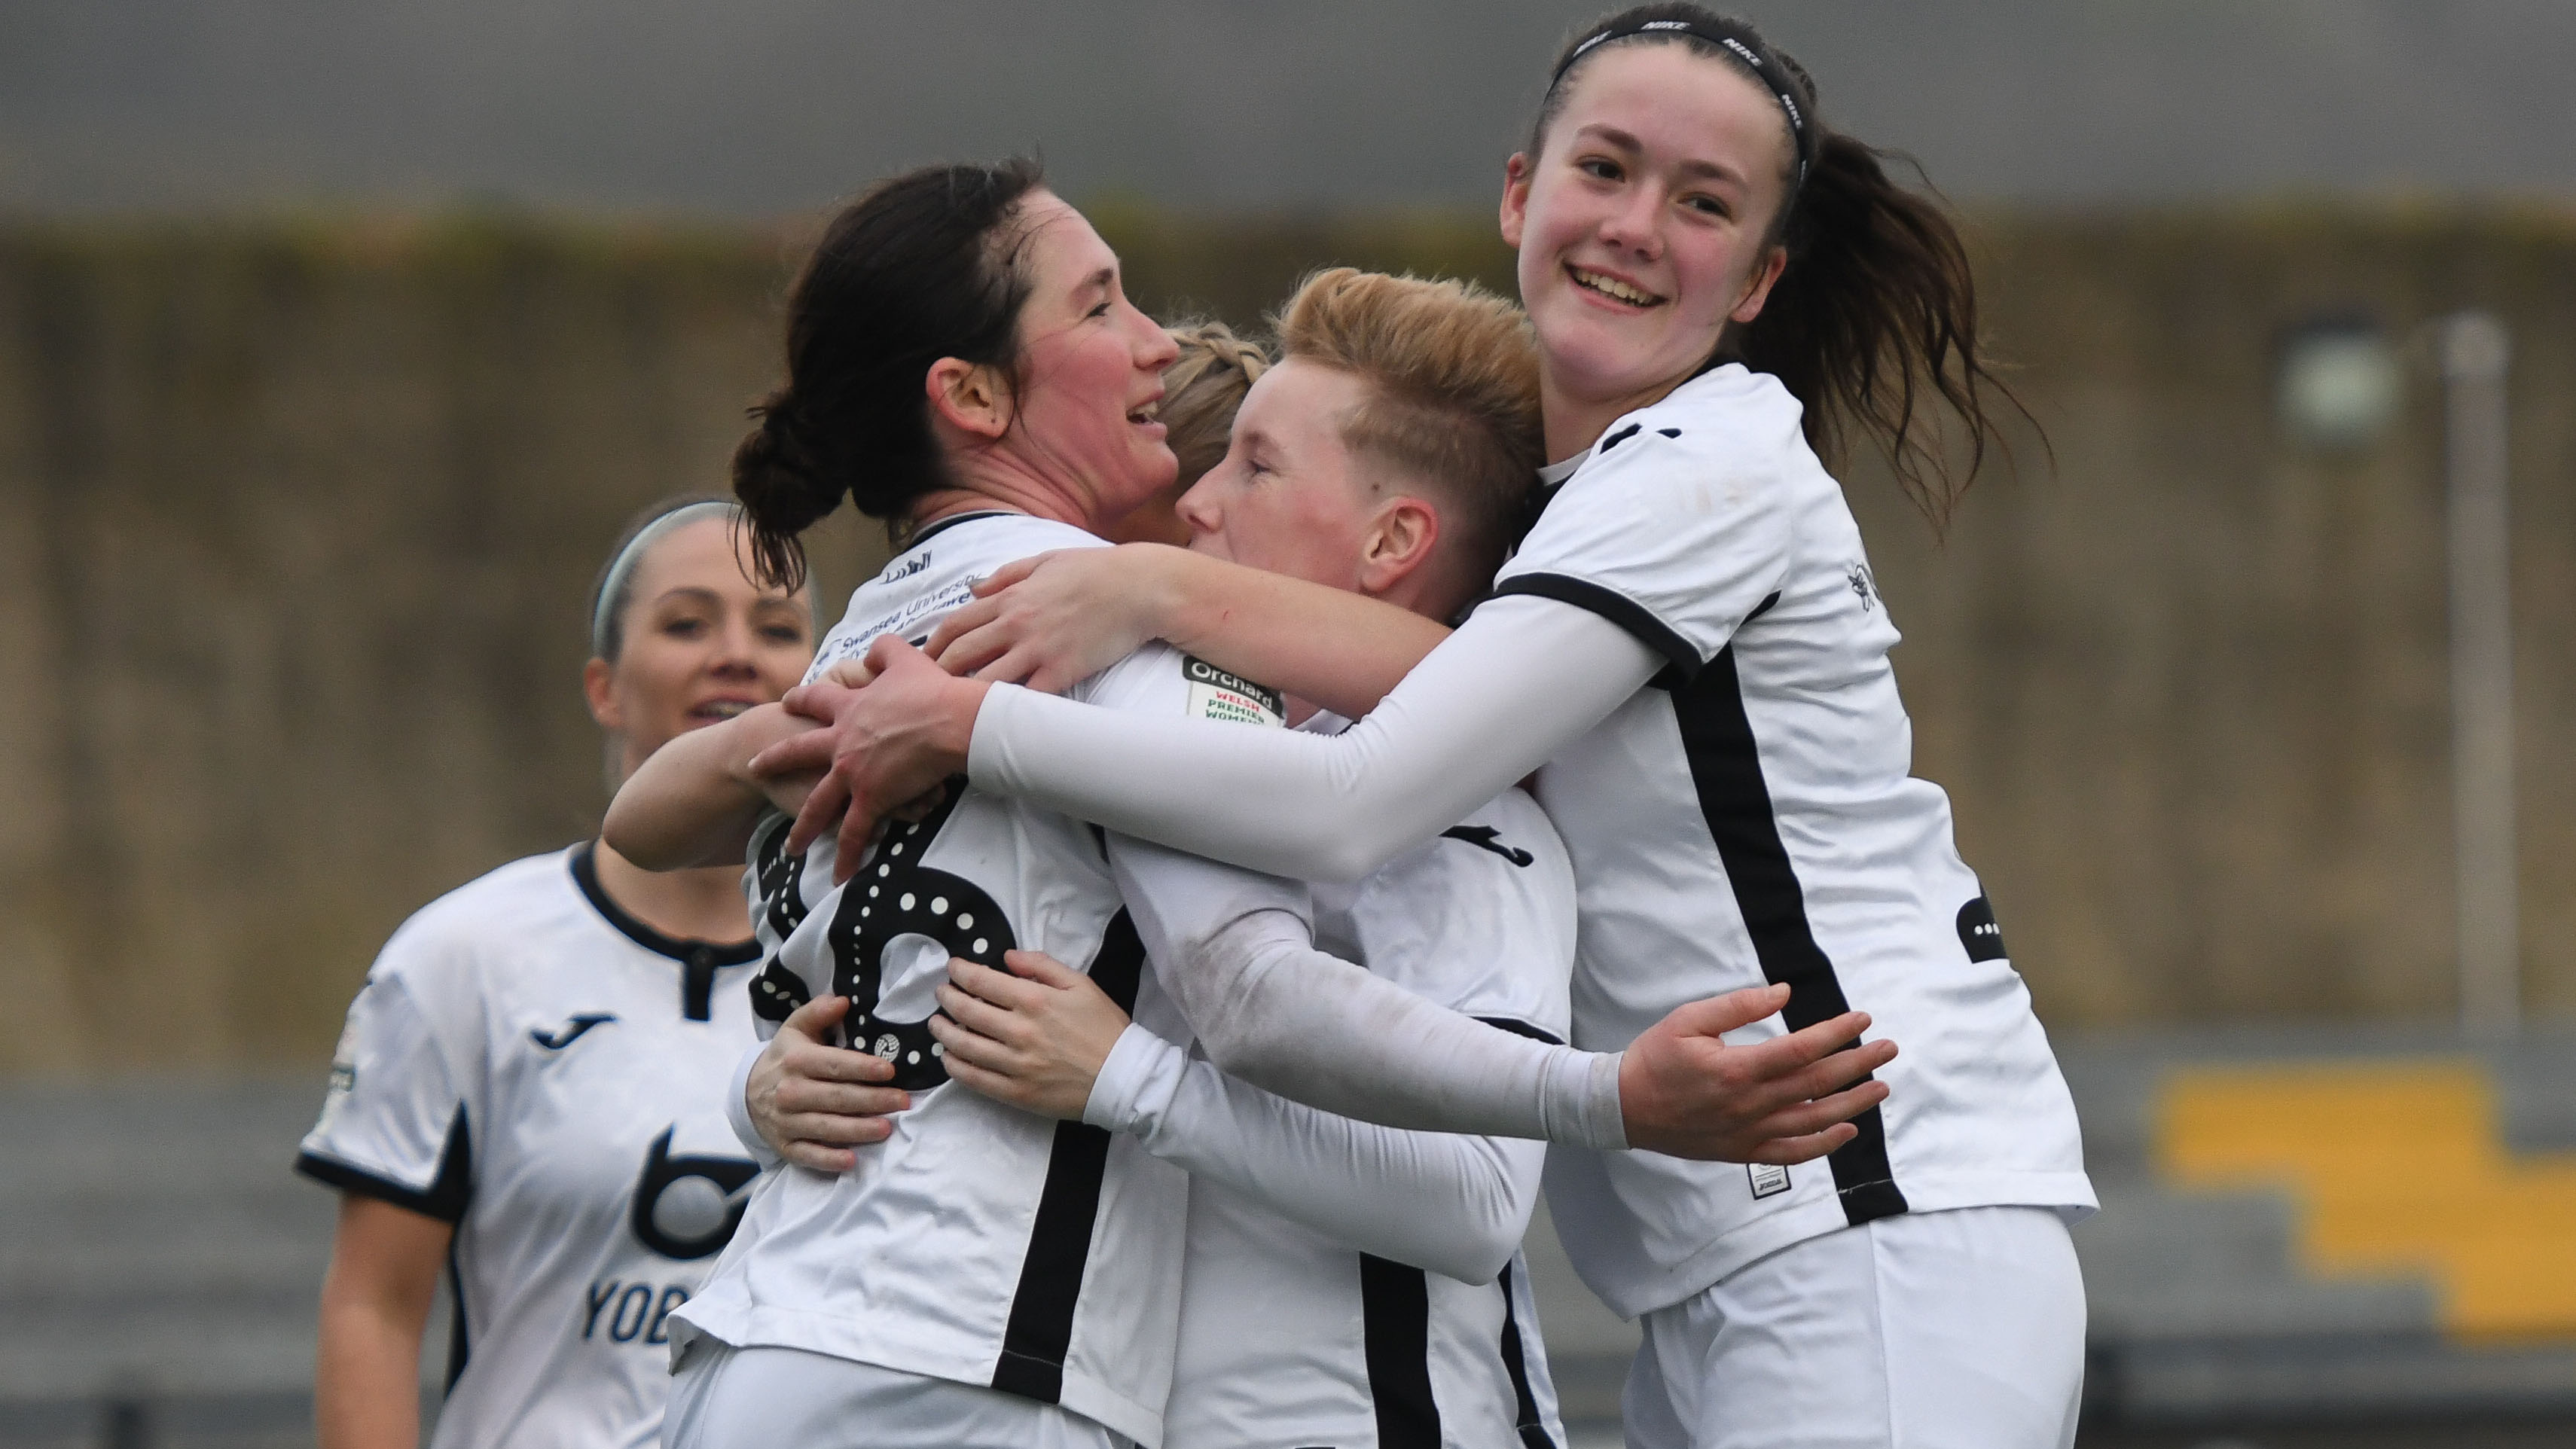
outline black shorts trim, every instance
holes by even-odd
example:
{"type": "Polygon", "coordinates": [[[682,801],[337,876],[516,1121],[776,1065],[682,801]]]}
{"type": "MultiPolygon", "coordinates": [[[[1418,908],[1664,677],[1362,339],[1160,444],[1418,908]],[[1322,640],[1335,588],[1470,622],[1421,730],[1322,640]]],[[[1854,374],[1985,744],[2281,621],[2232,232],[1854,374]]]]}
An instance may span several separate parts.
{"type": "Polygon", "coordinates": [[[472,1177],[470,1135],[463,1106],[454,1113],[437,1174],[427,1189],[417,1189],[362,1168],[308,1150],[298,1154],[293,1169],[300,1174],[340,1191],[382,1201],[453,1226],[460,1223],[470,1203],[472,1177]]]}
{"type": "MultiPolygon", "coordinates": [[[[1778,828],[1730,644],[1673,700],[1681,741],[1706,823],[1766,981],[1792,988],[1783,1021],[1794,1032],[1851,1009],[1832,963],[1816,942],[1804,905],[1803,890],[1778,828]]],[[[1848,1223],[1856,1225],[1909,1210],[1892,1176],[1882,1112],[1875,1106],[1853,1120],[1859,1135],[1827,1158],[1848,1223]]]]}
{"type": "Polygon", "coordinates": [[[1362,1253],[1359,1260],[1366,1370],[1380,1449],[1438,1449],[1442,1442],[1440,1418],[1430,1381],[1428,1284],[1423,1269],[1362,1253]]]}
{"type": "Polygon", "coordinates": [[[1557,1449],[1538,1410],[1528,1372],[1522,1335],[1517,1325],[1512,1266],[1506,1263],[1499,1277],[1504,1312],[1499,1349],[1515,1398],[1514,1422],[1515,1432],[1525,1449],[1557,1449]]]}
{"type": "Polygon", "coordinates": [[[1683,636],[1642,605],[1596,582],[1556,574],[1529,573],[1516,575],[1497,583],[1486,598],[1521,595],[1547,598],[1591,611],[1621,628],[1653,652],[1667,660],[1670,668],[1657,678],[1660,685],[1668,675],[1677,683],[1686,684],[1702,671],[1705,661],[1683,636]]]}
{"type": "MultiPolygon", "coordinates": [[[[1076,1120],[1057,1123],[1046,1176],[990,1387],[1044,1403],[1058,1403],[1103,1186],[1111,1133],[1076,1120]]],[[[1121,910],[1110,922],[1088,975],[1124,1010],[1132,1014],[1146,953],[1128,912],[1121,910]]]]}

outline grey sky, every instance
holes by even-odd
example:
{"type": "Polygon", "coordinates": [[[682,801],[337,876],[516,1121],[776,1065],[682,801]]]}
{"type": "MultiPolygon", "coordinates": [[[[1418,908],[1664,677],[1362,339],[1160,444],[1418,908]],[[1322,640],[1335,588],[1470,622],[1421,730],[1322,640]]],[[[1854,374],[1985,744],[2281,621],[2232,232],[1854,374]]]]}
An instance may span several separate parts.
{"type": "MultiPolygon", "coordinates": [[[[1559,36],[1595,10],[1560,0],[1005,0],[981,5],[828,0],[8,0],[0,4],[0,208],[224,208],[341,203],[425,206],[478,197],[531,204],[745,214],[813,207],[907,162],[1042,146],[1060,185],[1078,197],[1114,192],[1191,205],[1484,204],[1559,36]]],[[[1818,74],[1828,118],[1874,142],[1913,150],[1954,196],[2059,203],[2340,191],[2576,195],[2576,3],[2527,0],[1750,0],[1740,5],[1818,74]]]]}

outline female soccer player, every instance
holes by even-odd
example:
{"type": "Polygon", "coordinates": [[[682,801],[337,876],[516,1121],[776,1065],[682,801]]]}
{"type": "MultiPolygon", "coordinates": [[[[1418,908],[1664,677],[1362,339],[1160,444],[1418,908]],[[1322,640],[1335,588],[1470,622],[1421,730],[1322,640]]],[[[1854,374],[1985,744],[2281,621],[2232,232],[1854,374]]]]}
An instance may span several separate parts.
{"type": "MultiPolygon", "coordinates": [[[[1168,1379],[1181,1177],[1097,1127],[1045,1122],[944,1085],[943,1045],[925,1020],[952,953],[992,966],[1014,945],[1077,963],[1166,1040],[1294,1042],[1309,1058],[1355,1028],[1253,1010],[1221,968],[1293,927],[1299,977],[1329,988],[1328,1010],[1405,1023],[1405,1038],[1330,1085],[1366,1088],[1378,1110],[1505,1122],[1520,1135],[1616,1143],[1629,1102],[1619,1057],[1592,1056],[1479,1022],[1313,950],[1302,890],[1096,833],[1064,817],[971,790],[952,794],[866,852],[791,855],[742,768],[780,713],[758,712],[670,744],[620,791],[607,837],[648,865],[707,863],[748,848],[762,902],[755,924],[776,953],[754,983],[754,1013],[772,1023],[843,1032],[878,1077],[915,1096],[911,1109],[877,1123],[866,1154],[775,1135],[802,1170],[766,1177],[718,1271],[672,1322],[692,1334],[672,1406],[673,1443],[1086,1444],[1156,1438],[1168,1379]]],[[[859,592],[816,656],[821,671],[880,637],[926,632],[994,566],[1035,549],[1097,542],[1086,532],[1167,486],[1174,467],[1154,414],[1173,344],[1123,300],[1114,256],[1080,216],[1018,166],[932,168],[885,182],[834,220],[790,301],[789,376],[736,460],[761,557],[785,567],[787,542],[849,494],[897,526],[902,551],[859,592]]],[[[1706,1037],[1771,1008],[1759,994],[1671,1031],[1643,1120],[1791,1160],[1824,1150],[1829,1127],[1875,1097],[1832,1091],[1881,1056],[1836,1048],[1865,1024],[1854,1016],[1780,1043],[1736,1050],[1706,1037]]],[[[1277,722],[1267,693],[1155,646],[1084,683],[1085,696],[1138,712],[1277,722]]]]}
{"type": "Polygon", "coordinates": [[[815,830],[853,795],[845,830],[949,772],[1152,840],[1286,874],[1349,877],[1439,830],[1464,806],[1528,771],[1572,854],[1582,893],[1583,952],[1574,983],[1576,1045],[1615,1049],[1677,1003],[1761,980],[1790,985],[1789,1027],[1862,1004],[1910,1048],[1828,1169],[1716,1167],[1642,1153],[1564,1154],[1551,1169],[1551,1196],[1579,1270],[1612,1307],[1647,1322],[1627,1401],[1632,1439],[1646,1445],[1867,1444],[2051,1445],[2071,1439],[2081,1374],[2083,1299],[2064,1220],[2091,1207],[2072,1106],[1975,876],[1956,857],[1946,797],[1907,774],[1911,739],[1885,655],[1897,640],[1840,490],[1812,450],[1856,428],[1876,435],[1936,522],[1956,495],[1916,406],[1933,392],[1964,415],[1980,448],[1991,437],[1968,273],[1948,219],[1887,180],[1876,152],[1821,125],[1808,77],[1749,27],[1688,4],[1627,10],[1584,32],[1559,58],[1527,148],[1509,162],[1501,219],[1540,343],[1553,497],[1489,600],[1452,634],[1359,600],[1164,553],[1069,556],[1004,572],[1031,591],[1012,621],[970,606],[935,641],[999,677],[1049,684],[1147,636],[1367,719],[1335,739],[1118,719],[1035,691],[947,675],[891,642],[873,653],[877,682],[854,695],[818,688],[808,706],[837,715],[836,740],[785,745],[763,767],[835,766],[798,828],[815,830]]]}
{"type": "MultiPolygon", "coordinates": [[[[509,864],[429,905],[389,940],[350,1011],[327,1101],[296,1166],[344,1195],[322,1303],[316,1389],[318,1430],[325,1449],[392,1449],[417,1443],[421,1333],[443,1264],[455,1298],[447,1388],[434,1443],[455,1446],[645,1445],[657,1441],[667,1388],[667,1316],[695,1290],[739,1217],[755,1167],[736,1145],[717,1096],[750,1032],[745,988],[756,954],[735,868],[652,875],[593,842],[509,864]]],[[[740,511],[728,500],[664,504],[631,527],[599,577],[584,686],[619,781],[668,739],[776,700],[811,657],[811,602],[800,592],[753,585],[736,550],[740,511]]]]}
{"type": "MultiPolygon", "coordinates": [[[[1016,1008],[1008,1015],[952,986],[940,993],[955,1021],[933,1020],[958,1081],[1021,1105],[1132,1134],[1153,1154],[1193,1170],[1177,1358],[1166,1416],[1166,1449],[1285,1449],[1320,1444],[1562,1445],[1553,1389],[1518,1249],[1538,1194],[1543,1150],[1535,1141],[1361,1128],[1247,1088],[1127,1019],[1096,985],[1041,958],[1020,956],[1021,980],[969,964],[952,967],[1016,1008]]],[[[1278,318],[1283,358],[1244,399],[1232,450],[1178,505],[1200,551],[1447,618],[1484,590],[1530,497],[1540,454],[1535,355],[1518,309],[1470,286],[1337,270],[1310,277],[1278,318]]],[[[1561,842],[1531,799],[1516,788],[1355,884],[1317,888],[1315,937],[1338,953],[1442,1006],[1543,1041],[1563,1039],[1574,942],[1574,885],[1561,842]]],[[[1336,730],[1348,722],[1317,711],[1301,728],[1336,730]]]]}

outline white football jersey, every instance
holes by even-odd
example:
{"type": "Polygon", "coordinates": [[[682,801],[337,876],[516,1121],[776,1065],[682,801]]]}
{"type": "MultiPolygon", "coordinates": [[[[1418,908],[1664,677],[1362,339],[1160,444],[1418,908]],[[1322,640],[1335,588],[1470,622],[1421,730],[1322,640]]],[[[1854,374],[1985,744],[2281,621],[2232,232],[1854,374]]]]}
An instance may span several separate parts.
{"type": "MultiPolygon", "coordinates": [[[[949,1084],[927,1024],[952,953],[1000,968],[1006,949],[1039,949],[1093,977],[1144,1026],[1177,1043],[1190,1036],[1151,978],[1095,828],[958,783],[928,820],[891,826],[846,888],[832,885],[834,846],[828,836],[800,859],[782,854],[787,820],[774,816],[755,835],[747,878],[768,963],[753,980],[753,1009],[766,1035],[799,1003],[827,993],[853,997],[846,1044],[891,1060],[914,1105],[843,1175],[787,1167],[762,1180],[734,1242],[705,1288],[675,1320],[728,1344],[800,1349],[1052,1402],[1149,1446],[1157,1442],[1169,1387],[1188,1185],[1184,1174],[1098,1127],[1042,1119],[949,1084]]],[[[1100,541],[1069,526],[1016,513],[956,517],[924,531],[854,598],[817,653],[816,672],[890,632],[917,642],[986,575],[1013,559],[1100,541]]],[[[1156,646],[1086,682],[1076,695],[1116,707],[1275,714],[1277,701],[1222,677],[1191,679],[1179,654],[1156,646]]]]}
{"type": "MultiPolygon", "coordinates": [[[[1359,1251],[1226,1185],[1203,1178],[1192,1181],[1180,1351],[1166,1430],[1171,1449],[1369,1449],[1522,1445],[1535,1449],[1565,1444],[1525,1269],[1517,1253],[1497,1282],[1474,1284],[1359,1251]]],[[[1449,831],[1355,883],[1314,886],[1316,944],[1437,1002],[1510,1031],[1559,1042],[1568,1027],[1567,981],[1575,942],[1574,881],[1562,844],[1535,802],[1514,789],[1449,831]]]]}
{"type": "Polygon", "coordinates": [[[743,1155],[721,1109],[721,1090],[752,1032],[746,990],[757,946],[672,940],[626,914],[600,889],[587,845],[511,863],[431,903],[388,940],[350,1010],[320,1120],[303,1142],[298,1171],[344,1191],[376,1197],[455,1225],[449,1277],[455,1300],[447,1398],[436,1423],[434,1446],[624,1445],[657,1443],[665,1400],[670,1315],[695,1292],[741,1216],[757,1166],[743,1155]]]}
{"type": "MultiPolygon", "coordinates": [[[[1977,879],[1955,851],[1949,802],[1937,786],[1910,777],[1911,731],[1887,656],[1898,639],[1841,491],[1800,435],[1801,407],[1774,378],[1731,363],[1616,421],[1561,484],[1494,590],[1550,598],[1600,613],[1670,661],[1666,673],[1542,769],[1536,791],[1572,853],[1581,898],[1580,962],[1574,978],[1574,1044],[1616,1051],[1679,1004],[1770,981],[1792,985],[1791,1030],[1858,1007],[1903,1051],[1885,1074],[1891,1096],[1827,1162],[1790,1168],[1688,1162],[1647,1152],[1552,1155],[1549,1201],[1586,1282],[1628,1317],[1677,1301],[1747,1262],[1808,1236],[1895,1213],[1981,1205],[2092,1207],[2071,1100],[1977,879]],[[1617,1231],[1581,1227],[1607,1215],[1626,1224],[1617,1231]]],[[[1741,1033],[1749,1041],[1781,1030],[1776,1020],[1741,1033]]]]}

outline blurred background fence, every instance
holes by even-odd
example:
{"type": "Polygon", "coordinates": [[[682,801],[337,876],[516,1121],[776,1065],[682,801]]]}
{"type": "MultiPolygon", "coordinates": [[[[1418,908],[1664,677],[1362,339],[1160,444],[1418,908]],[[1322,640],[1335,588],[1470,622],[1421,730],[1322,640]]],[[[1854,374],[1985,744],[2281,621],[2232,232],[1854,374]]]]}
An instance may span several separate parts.
{"type": "MultiPolygon", "coordinates": [[[[778,304],[799,242],[776,230],[643,229],[487,215],[425,224],[23,225],[0,230],[0,799],[0,1074],[299,1068],[321,1062],[372,949],[411,908],[494,862],[583,835],[602,803],[595,738],[577,695],[584,586],[622,517],[656,495],[721,486],[744,406],[773,379],[778,304]]],[[[2576,661],[2556,630],[2576,607],[2576,299],[2576,218],[2380,210],[1979,218],[1993,338],[2046,434],[2018,438],[2014,470],[1983,477],[1941,545],[1866,457],[1846,471],[1887,599],[1909,638],[1896,657],[1917,725],[1919,770],[1958,795],[1964,849],[1985,876],[2046,1019],[2059,1028],[2439,1017],[2453,1001],[2450,782],[2439,388],[2420,329],[2454,307],[2487,307],[2514,329],[2513,544],[2526,1003],[2541,1016],[2576,1007],[2576,661]],[[2307,323],[2361,317],[2386,331],[2405,369],[2394,427],[2360,447],[2308,446],[2277,417],[2281,345],[2307,323]]],[[[1482,219],[1431,214],[1338,223],[1099,208],[1147,306],[1256,322],[1308,266],[1337,262],[1477,276],[1508,290],[1508,260],[1482,219]]],[[[820,547],[826,590],[847,588],[882,545],[847,514],[820,547]]]]}

